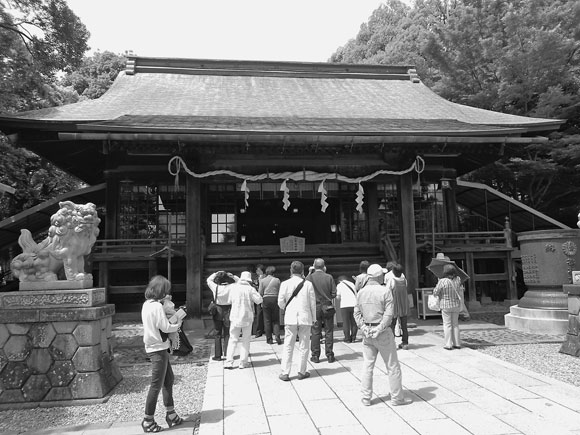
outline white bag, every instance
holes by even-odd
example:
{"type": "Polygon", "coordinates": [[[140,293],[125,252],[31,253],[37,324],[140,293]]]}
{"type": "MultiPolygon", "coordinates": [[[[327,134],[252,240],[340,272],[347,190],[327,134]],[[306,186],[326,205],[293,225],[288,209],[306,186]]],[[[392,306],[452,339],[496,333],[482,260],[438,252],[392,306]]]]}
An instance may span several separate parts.
{"type": "Polygon", "coordinates": [[[428,299],[427,304],[429,309],[433,311],[440,311],[440,302],[439,297],[432,294],[430,294],[429,296],[428,294],[428,299]]]}

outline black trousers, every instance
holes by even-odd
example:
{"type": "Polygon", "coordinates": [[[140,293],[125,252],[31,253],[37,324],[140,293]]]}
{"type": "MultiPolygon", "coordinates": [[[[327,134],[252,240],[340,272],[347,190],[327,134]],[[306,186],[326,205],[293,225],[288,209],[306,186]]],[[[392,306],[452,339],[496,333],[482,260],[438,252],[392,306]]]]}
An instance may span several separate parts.
{"type": "Polygon", "coordinates": [[[262,306],[264,321],[264,327],[266,338],[268,341],[272,340],[273,335],[278,338],[280,337],[280,321],[279,323],[280,311],[276,297],[264,297],[262,306]]]}
{"type": "Polygon", "coordinates": [[[215,357],[218,358],[226,355],[229,338],[230,320],[229,321],[231,305],[217,305],[217,312],[213,317],[214,329],[216,330],[215,341],[215,357]]]}

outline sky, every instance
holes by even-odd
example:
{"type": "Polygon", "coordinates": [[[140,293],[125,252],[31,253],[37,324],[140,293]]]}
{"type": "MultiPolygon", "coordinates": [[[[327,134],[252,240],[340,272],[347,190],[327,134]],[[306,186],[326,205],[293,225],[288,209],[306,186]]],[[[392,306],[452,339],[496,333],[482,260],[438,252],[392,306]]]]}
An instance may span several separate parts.
{"type": "Polygon", "coordinates": [[[213,59],[326,62],[335,51],[357,35],[361,26],[384,1],[372,0],[101,0],[97,1],[81,0],[66,0],[69,6],[85,25],[91,34],[89,41],[91,52],[98,50],[122,54],[129,50],[138,56],[213,59]]]}

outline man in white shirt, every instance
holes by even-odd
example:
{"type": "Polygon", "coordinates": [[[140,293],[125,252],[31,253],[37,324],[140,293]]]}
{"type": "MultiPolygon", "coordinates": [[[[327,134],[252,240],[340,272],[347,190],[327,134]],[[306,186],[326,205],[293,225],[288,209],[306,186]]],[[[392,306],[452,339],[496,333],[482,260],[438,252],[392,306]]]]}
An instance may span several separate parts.
{"type": "Polygon", "coordinates": [[[281,365],[281,373],[278,377],[283,381],[290,381],[289,375],[292,365],[294,347],[297,335],[299,339],[298,345],[300,360],[298,375],[299,380],[310,377],[310,373],[306,371],[310,344],[310,338],[311,328],[316,319],[316,296],[311,283],[303,277],[304,265],[299,261],[293,261],[290,268],[291,278],[281,283],[278,299],[278,304],[281,309],[285,310],[284,319],[285,331],[284,344],[281,365]]]}

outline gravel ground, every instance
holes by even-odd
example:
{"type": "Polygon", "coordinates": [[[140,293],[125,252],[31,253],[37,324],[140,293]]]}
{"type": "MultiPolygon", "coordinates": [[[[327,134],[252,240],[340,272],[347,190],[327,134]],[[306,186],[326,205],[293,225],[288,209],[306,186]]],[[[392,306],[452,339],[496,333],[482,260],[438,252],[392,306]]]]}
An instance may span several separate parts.
{"type": "MultiPolygon", "coordinates": [[[[7,431],[20,433],[28,431],[56,427],[118,421],[140,421],[143,416],[144,401],[150,384],[150,375],[149,364],[120,368],[124,378],[115,389],[114,393],[106,403],[84,406],[58,407],[0,411],[0,433],[7,431]]],[[[199,421],[207,374],[207,363],[199,362],[172,364],[175,376],[174,395],[176,399],[176,409],[181,416],[199,421]]],[[[156,420],[165,426],[165,411],[159,398],[156,415],[156,420]]]]}
{"type": "Polygon", "coordinates": [[[479,348],[477,350],[488,355],[519,366],[540,374],[580,387],[580,358],[573,357],[559,352],[561,345],[560,343],[551,343],[547,344],[528,344],[491,346],[479,348]]]}

